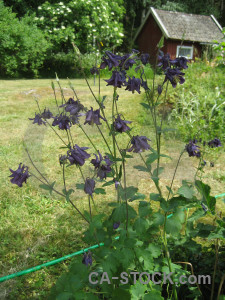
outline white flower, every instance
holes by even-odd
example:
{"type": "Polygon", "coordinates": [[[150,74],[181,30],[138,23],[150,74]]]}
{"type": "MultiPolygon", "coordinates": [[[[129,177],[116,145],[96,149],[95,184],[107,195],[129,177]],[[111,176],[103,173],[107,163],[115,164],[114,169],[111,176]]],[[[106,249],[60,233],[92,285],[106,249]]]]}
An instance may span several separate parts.
{"type": "Polygon", "coordinates": [[[116,40],[116,43],[120,43],[120,41],[118,40],[116,40]]]}
{"type": "Polygon", "coordinates": [[[112,12],[110,13],[113,15],[116,13],[112,12]]]}
{"type": "Polygon", "coordinates": [[[40,10],[43,8],[40,6],[37,8],[40,10]]]}
{"type": "Polygon", "coordinates": [[[63,5],[63,2],[59,2],[59,5],[63,5]]]}
{"type": "Polygon", "coordinates": [[[92,29],[93,32],[96,32],[96,29],[92,29]]]}
{"type": "Polygon", "coordinates": [[[123,37],[125,35],[123,33],[119,33],[119,36],[123,37]]]}
{"type": "Polygon", "coordinates": [[[118,28],[116,27],[113,29],[116,31],[118,31],[118,28]]]}
{"type": "Polygon", "coordinates": [[[109,26],[107,24],[106,28],[109,29],[109,26]]]}
{"type": "Polygon", "coordinates": [[[61,26],[61,29],[65,29],[65,26],[61,26]]]}
{"type": "Polygon", "coordinates": [[[40,21],[43,21],[44,19],[43,15],[41,18],[40,16],[40,21]]]}

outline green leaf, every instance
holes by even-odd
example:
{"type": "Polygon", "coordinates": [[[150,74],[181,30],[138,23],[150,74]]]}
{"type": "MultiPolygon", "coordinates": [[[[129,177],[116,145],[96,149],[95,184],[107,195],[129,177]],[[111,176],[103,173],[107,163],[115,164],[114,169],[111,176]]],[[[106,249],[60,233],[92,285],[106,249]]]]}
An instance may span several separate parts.
{"type": "Polygon", "coordinates": [[[157,46],[158,49],[161,49],[164,45],[164,36],[162,36],[157,46]]]}
{"type": "Polygon", "coordinates": [[[146,219],[141,218],[137,218],[134,224],[134,227],[138,234],[144,234],[142,233],[146,232],[148,225],[148,223],[146,219]]]}
{"type": "Polygon", "coordinates": [[[122,222],[126,220],[127,212],[127,207],[128,207],[128,218],[130,219],[135,218],[137,214],[135,210],[129,205],[128,205],[128,203],[126,208],[126,203],[123,203],[118,206],[118,207],[114,209],[112,216],[113,220],[117,222],[119,221],[122,222]]]}
{"type": "Polygon", "coordinates": [[[178,189],[178,193],[188,199],[192,199],[192,196],[193,198],[195,192],[194,191],[192,187],[187,185],[183,185],[178,189]]]}
{"type": "Polygon", "coordinates": [[[76,186],[77,189],[84,190],[84,183],[79,183],[81,184],[77,183],[76,186]]]}
{"type": "Polygon", "coordinates": [[[40,188],[47,190],[51,193],[49,194],[52,194],[53,189],[56,182],[55,180],[54,182],[48,185],[44,184],[39,185],[40,188]]]}
{"type": "Polygon", "coordinates": [[[148,168],[145,167],[140,165],[136,165],[138,166],[134,166],[134,168],[140,171],[145,172],[149,172],[148,168]]]}
{"type": "Polygon", "coordinates": [[[117,287],[117,288],[113,290],[112,296],[112,300],[116,300],[120,299],[129,300],[131,299],[131,296],[128,290],[127,290],[117,287]]]}
{"type": "Polygon", "coordinates": [[[126,187],[126,189],[125,189],[120,186],[118,187],[120,196],[122,200],[126,200],[127,197],[127,200],[131,199],[137,192],[138,190],[139,189],[133,186],[126,187]]]}
{"type": "Polygon", "coordinates": [[[210,186],[206,184],[205,184],[201,181],[197,180],[196,179],[195,184],[199,192],[201,193],[203,202],[205,202],[212,213],[215,214],[215,212],[216,198],[211,196],[210,195],[210,186]]]}
{"type": "Polygon", "coordinates": [[[147,294],[145,294],[143,300],[163,300],[165,299],[161,296],[161,292],[157,290],[153,290],[155,289],[151,290],[151,292],[147,294]]]}
{"type": "MultiPolygon", "coordinates": [[[[158,171],[158,175],[159,175],[163,172],[164,168],[165,167],[159,167],[158,171]]],[[[157,178],[157,167],[153,172],[153,177],[157,178]]]]}
{"type": "Polygon", "coordinates": [[[171,218],[168,218],[166,222],[166,232],[175,236],[179,234],[181,229],[182,229],[182,223],[183,223],[185,218],[185,214],[184,214],[183,210],[180,209],[176,211],[171,218]]]}
{"type": "Polygon", "coordinates": [[[170,158],[171,160],[173,159],[169,156],[164,154],[160,154],[161,158],[162,157],[170,158]]]}
{"type": "Polygon", "coordinates": [[[149,154],[147,159],[146,162],[148,164],[152,164],[156,159],[157,161],[158,155],[157,153],[152,153],[150,154],[149,154]]]}
{"type": "MultiPolygon", "coordinates": [[[[146,290],[146,285],[143,284],[138,281],[137,282],[134,286],[133,284],[130,289],[132,297],[132,300],[140,300],[144,294],[146,290]]],[[[143,281],[147,280],[147,277],[146,279],[142,278],[143,281]]]]}
{"type": "Polygon", "coordinates": [[[144,200],[146,196],[144,196],[146,195],[141,193],[137,193],[129,199],[129,203],[130,202],[141,199],[144,200]]]}
{"type": "Polygon", "coordinates": [[[106,194],[105,189],[101,188],[96,188],[94,191],[94,193],[99,194],[106,194]]]}
{"type": "Polygon", "coordinates": [[[114,180],[111,180],[107,182],[102,185],[103,187],[108,186],[115,184],[114,180]]]}
{"type": "Polygon", "coordinates": [[[156,201],[160,201],[161,197],[160,198],[160,194],[154,193],[150,193],[150,200],[156,201]]]}
{"type": "Polygon", "coordinates": [[[144,108],[149,109],[150,109],[150,106],[148,104],[144,103],[140,103],[144,108]]]}
{"type": "Polygon", "coordinates": [[[154,258],[158,258],[161,254],[161,247],[159,245],[153,244],[149,244],[148,248],[147,248],[150,252],[152,257],[154,258]]]}
{"type": "Polygon", "coordinates": [[[151,214],[152,210],[149,202],[144,201],[140,201],[139,204],[138,210],[140,218],[141,217],[145,217],[151,214]]]}

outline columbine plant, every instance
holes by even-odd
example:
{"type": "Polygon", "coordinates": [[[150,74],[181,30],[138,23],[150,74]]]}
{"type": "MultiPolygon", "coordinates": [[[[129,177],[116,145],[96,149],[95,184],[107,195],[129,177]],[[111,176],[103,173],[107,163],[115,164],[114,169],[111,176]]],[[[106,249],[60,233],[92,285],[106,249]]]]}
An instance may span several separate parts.
{"type": "MultiPolygon", "coordinates": [[[[57,80],[62,96],[62,103],[59,107],[56,95],[55,98],[58,114],[54,116],[46,107],[43,113],[37,101],[39,111],[32,120],[39,126],[48,125],[55,133],[67,150],[59,157],[59,162],[62,167],[62,173],[64,188],[61,192],[38,170],[28,152],[31,164],[38,174],[37,176],[21,163],[16,171],[11,170],[11,182],[21,187],[31,175],[35,177],[41,182],[41,187],[51,192],[55,192],[66,199],[83,219],[88,223],[89,227],[84,234],[84,241],[89,245],[96,243],[100,246],[100,242],[104,242],[104,247],[100,247],[91,252],[86,252],[81,260],[72,265],[71,270],[63,277],[52,291],[52,298],[61,297],[68,299],[99,299],[98,295],[103,299],[167,299],[182,299],[184,292],[191,297],[204,296],[205,290],[196,282],[185,286],[179,281],[180,275],[187,276],[202,273],[192,268],[194,254],[204,252],[204,247],[193,239],[198,236],[216,240],[217,246],[212,282],[214,283],[219,254],[219,238],[225,238],[224,219],[217,214],[215,206],[216,202],[215,198],[210,195],[210,187],[196,178],[206,163],[204,159],[204,147],[222,147],[219,139],[215,138],[201,147],[196,139],[191,140],[183,149],[178,160],[170,187],[167,185],[168,194],[162,191],[159,177],[163,169],[160,165],[160,158],[169,156],[161,154],[161,135],[167,129],[163,127],[163,118],[158,115],[157,106],[166,101],[168,85],[176,86],[185,82],[183,69],[187,69],[187,61],[183,56],[172,60],[169,54],[158,53],[157,67],[161,68],[165,74],[161,84],[155,86],[155,81],[150,85],[145,75],[145,65],[149,63],[149,54],[140,54],[137,50],[123,56],[114,54],[109,51],[105,52],[100,67],[93,70],[100,75],[102,69],[107,68],[113,72],[111,78],[105,81],[113,89],[111,119],[105,114],[105,98],[101,94],[95,95],[86,79],[90,91],[98,106],[98,109],[84,107],[80,101],[74,88],[70,83],[75,99],[71,98],[66,101],[59,80],[57,80]],[[155,130],[156,150],[152,146],[152,137],[137,135],[132,135],[131,120],[127,120],[118,110],[119,92],[121,88],[133,93],[145,92],[145,103],[142,103],[149,111],[153,120],[155,130]],[[143,200],[148,196],[138,192],[137,188],[133,186],[127,186],[127,179],[126,165],[133,155],[140,155],[144,165],[134,167],[142,172],[148,172],[155,185],[157,193],[149,193],[150,200],[143,200]],[[73,190],[66,187],[65,166],[75,166],[80,170],[83,181],[82,189],[88,197],[89,211],[81,212],[72,199],[73,190]],[[182,156],[186,151],[190,158],[199,160],[199,166],[196,173],[194,183],[183,181],[181,186],[176,193],[173,189],[173,184],[177,169],[182,156]],[[118,200],[109,204],[113,208],[110,217],[103,213],[98,214],[92,209],[95,193],[105,193],[104,187],[111,185],[115,188],[118,200]],[[87,133],[86,126],[96,126],[108,150],[104,153],[87,133]],[[93,148],[88,148],[84,143],[74,144],[72,128],[80,127],[85,136],[89,141],[93,148]],[[143,273],[142,280],[135,283],[131,275],[123,283],[119,279],[112,281],[112,277],[119,277],[122,272],[130,273],[135,272],[143,273]],[[87,160],[90,160],[93,170],[93,176],[85,178],[82,169],[87,160]],[[199,218],[207,214],[213,216],[214,224],[209,226],[199,222],[199,218]],[[129,136],[129,142],[126,146],[119,144],[117,136],[120,134],[129,136]],[[96,272],[101,279],[94,284],[89,281],[89,272],[96,272]],[[127,70],[136,65],[137,77],[128,77],[127,70]],[[171,275],[168,282],[163,281],[159,274],[164,272],[171,275]],[[61,137],[60,131],[66,131],[67,142],[61,137]],[[158,210],[152,209],[152,201],[158,202],[158,210]],[[134,201],[139,201],[136,210],[129,203],[134,201]],[[155,280],[148,275],[158,272],[155,280]],[[102,129],[103,122],[108,131],[107,135],[102,129]],[[107,142],[106,135],[111,136],[111,143],[107,142]],[[198,190],[198,198],[195,194],[194,185],[198,190]],[[153,171],[153,162],[156,162],[156,167],[153,171]],[[96,188],[101,183],[102,189],[96,188]],[[191,265],[191,272],[186,268],[191,265]]],[[[213,299],[214,285],[211,290],[211,299],[213,299]]],[[[51,84],[55,95],[55,85],[51,84]]]]}

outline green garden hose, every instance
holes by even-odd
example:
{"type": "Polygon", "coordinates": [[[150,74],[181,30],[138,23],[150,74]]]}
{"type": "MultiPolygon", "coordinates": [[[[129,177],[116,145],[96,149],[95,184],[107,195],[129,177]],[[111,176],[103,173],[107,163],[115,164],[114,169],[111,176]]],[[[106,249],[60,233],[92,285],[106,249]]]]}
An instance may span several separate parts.
{"type": "MultiPolygon", "coordinates": [[[[99,245],[102,246],[105,244],[103,243],[98,244],[92,246],[88,248],[83,249],[74,253],[70,254],[55,260],[50,261],[45,263],[28,269],[18,272],[2,277],[0,277],[0,282],[2,282],[13,278],[34,272],[43,268],[46,267],[56,264],[62,261],[72,257],[78,255],[82,254],[92,249],[95,249],[99,247],[99,245]]],[[[215,196],[215,199],[216,198],[225,196],[225,193],[218,195],[215,196]]],[[[173,214],[171,214],[166,217],[168,218],[172,217],[173,214]]],[[[119,239],[119,237],[115,237],[115,239],[119,239]]]]}

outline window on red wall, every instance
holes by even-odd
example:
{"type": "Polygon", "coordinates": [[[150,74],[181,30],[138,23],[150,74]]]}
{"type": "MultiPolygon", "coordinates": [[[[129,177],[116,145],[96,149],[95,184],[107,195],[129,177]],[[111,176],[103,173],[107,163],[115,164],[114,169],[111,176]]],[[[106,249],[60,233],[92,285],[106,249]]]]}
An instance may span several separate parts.
{"type": "Polygon", "coordinates": [[[193,46],[187,46],[179,45],[181,46],[177,46],[176,57],[182,56],[187,58],[188,59],[193,59],[193,46]]]}

